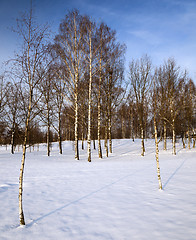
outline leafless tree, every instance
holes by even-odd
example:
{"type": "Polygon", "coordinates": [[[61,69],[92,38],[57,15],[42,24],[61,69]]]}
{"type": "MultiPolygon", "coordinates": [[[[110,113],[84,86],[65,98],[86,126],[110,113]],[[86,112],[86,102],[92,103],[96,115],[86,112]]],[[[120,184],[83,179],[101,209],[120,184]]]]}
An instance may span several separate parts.
{"type": "Polygon", "coordinates": [[[160,125],[161,120],[160,113],[162,110],[160,107],[160,95],[159,90],[160,92],[159,83],[159,72],[156,70],[154,74],[153,83],[153,87],[151,93],[151,99],[150,104],[151,102],[151,107],[153,118],[154,129],[155,147],[156,157],[157,173],[159,185],[159,189],[162,190],[162,184],[160,172],[159,155],[159,142],[161,141],[161,137],[159,141],[158,138],[158,124],[160,125]]]}
{"type": "Polygon", "coordinates": [[[23,182],[24,170],[26,154],[27,141],[29,126],[31,118],[33,100],[34,96],[34,90],[37,85],[41,80],[39,72],[41,63],[45,55],[45,50],[44,46],[46,34],[48,28],[45,26],[39,26],[34,22],[32,6],[28,14],[24,14],[20,19],[17,19],[17,26],[16,31],[22,39],[23,44],[22,47],[21,52],[18,53],[14,62],[16,69],[16,75],[20,75],[17,77],[22,80],[23,84],[25,84],[28,90],[28,102],[26,111],[25,130],[23,145],[23,153],[22,157],[20,173],[19,182],[19,210],[20,224],[25,226],[25,221],[24,217],[23,208],[22,196],[23,190],[23,182]]]}
{"type": "Polygon", "coordinates": [[[47,72],[45,74],[43,73],[44,77],[42,77],[42,80],[37,88],[40,93],[40,100],[37,105],[37,106],[39,109],[39,115],[44,125],[47,129],[46,139],[47,145],[47,155],[50,156],[50,150],[51,138],[50,140],[51,127],[53,123],[53,118],[54,98],[54,89],[53,78],[50,67],[47,72]]]}
{"type": "Polygon", "coordinates": [[[5,117],[6,124],[9,129],[11,132],[11,153],[14,154],[15,141],[16,135],[16,131],[18,127],[19,126],[20,126],[23,120],[23,116],[21,116],[25,113],[22,110],[21,105],[22,101],[21,100],[21,88],[20,83],[18,83],[8,82],[6,86],[6,110],[4,115],[5,117]]]}
{"type": "Polygon", "coordinates": [[[175,131],[176,123],[176,119],[180,110],[179,102],[178,87],[179,81],[181,77],[180,69],[176,64],[175,60],[173,59],[168,59],[168,61],[164,64],[163,69],[163,78],[166,83],[166,90],[165,95],[166,100],[165,104],[167,107],[168,115],[163,119],[166,121],[171,125],[172,129],[173,154],[176,155],[176,143],[175,145],[176,139],[176,135],[175,131]]]}
{"type": "MultiPolygon", "coordinates": [[[[62,154],[62,117],[64,106],[64,99],[63,95],[65,94],[66,90],[65,91],[65,86],[64,82],[58,80],[56,74],[53,75],[54,85],[53,84],[54,92],[53,91],[54,98],[54,106],[55,106],[53,111],[54,117],[54,122],[53,127],[56,131],[58,134],[59,149],[59,153],[62,154]]],[[[53,72],[55,73],[55,71],[53,72]]]]}
{"type": "Polygon", "coordinates": [[[145,110],[146,112],[145,105],[147,101],[148,94],[151,84],[151,74],[150,76],[152,66],[150,58],[146,55],[141,58],[137,60],[132,60],[129,66],[129,75],[131,86],[132,93],[133,93],[137,109],[138,116],[140,125],[141,136],[142,142],[142,151],[141,155],[144,156],[145,149],[144,144],[144,136],[145,116],[145,110]]]}
{"type": "Polygon", "coordinates": [[[4,75],[0,75],[0,120],[3,120],[1,119],[3,115],[4,107],[6,104],[5,98],[6,94],[6,90],[5,85],[6,87],[5,75],[3,74],[4,75]]]}
{"type": "Polygon", "coordinates": [[[79,96],[78,87],[80,82],[84,75],[86,70],[84,65],[83,42],[83,18],[76,9],[66,15],[65,18],[60,25],[59,34],[55,38],[55,43],[53,46],[55,53],[58,58],[60,65],[59,71],[56,72],[60,80],[64,82],[68,90],[66,97],[66,99],[73,103],[73,106],[75,114],[75,159],[79,161],[78,137],[78,117],[79,119],[78,113],[79,109],[78,102],[78,94],[79,96]]]}

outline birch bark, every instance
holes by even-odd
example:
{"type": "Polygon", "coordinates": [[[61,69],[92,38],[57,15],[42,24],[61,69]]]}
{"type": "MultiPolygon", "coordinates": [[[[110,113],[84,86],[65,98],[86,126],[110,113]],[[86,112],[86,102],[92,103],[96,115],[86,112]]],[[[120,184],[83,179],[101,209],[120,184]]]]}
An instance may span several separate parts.
{"type": "Polygon", "coordinates": [[[28,90],[28,103],[26,119],[25,126],[25,132],[23,144],[23,152],[22,156],[20,172],[19,181],[19,213],[20,225],[25,225],[25,221],[23,209],[23,185],[24,171],[26,154],[28,131],[29,133],[29,127],[32,116],[31,115],[32,110],[33,94],[33,89],[37,86],[41,79],[40,73],[37,72],[41,69],[37,67],[40,66],[44,60],[44,41],[46,36],[47,26],[39,28],[35,25],[33,21],[32,11],[32,7],[31,5],[30,13],[20,20],[18,20],[18,32],[21,37],[22,35],[23,45],[23,49],[21,56],[17,56],[16,65],[20,67],[22,75],[22,80],[27,84],[28,90]]]}
{"type": "Polygon", "coordinates": [[[33,91],[31,87],[30,86],[30,90],[29,95],[30,95],[28,107],[28,112],[26,120],[25,131],[25,133],[23,145],[23,152],[21,164],[19,180],[19,211],[20,225],[25,225],[25,222],[23,210],[23,184],[24,168],[25,164],[26,150],[27,140],[29,124],[31,112],[32,99],[33,91]]]}
{"type": "Polygon", "coordinates": [[[61,113],[62,112],[58,111],[58,135],[59,149],[59,153],[62,154],[62,144],[61,129],[61,113]]]}
{"type": "Polygon", "coordinates": [[[92,38],[91,33],[92,35],[91,28],[91,24],[90,22],[89,39],[89,92],[88,109],[88,128],[87,143],[88,157],[88,161],[91,162],[91,103],[92,87],[92,38]]]}
{"type": "Polygon", "coordinates": [[[156,159],[157,169],[157,173],[159,185],[159,189],[162,190],[162,185],[160,171],[159,158],[159,154],[158,141],[157,132],[157,128],[155,116],[154,117],[154,124],[155,138],[156,154],[156,159]]]}
{"type": "Polygon", "coordinates": [[[167,131],[166,126],[166,122],[164,119],[164,150],[167,150],[167,131]]]}
{"type": "Polygon", "coordinates": [[[98,152],[99,158],[102,158],[101,140],[100,136],[101,132],[100,134],[101,128],[101,91],[102,75],[102,50],[100,54],[99,69],[99,80],[98,95],[98,131],[97,129],[98,133],[97,132],[98,136],[98,152]]]}

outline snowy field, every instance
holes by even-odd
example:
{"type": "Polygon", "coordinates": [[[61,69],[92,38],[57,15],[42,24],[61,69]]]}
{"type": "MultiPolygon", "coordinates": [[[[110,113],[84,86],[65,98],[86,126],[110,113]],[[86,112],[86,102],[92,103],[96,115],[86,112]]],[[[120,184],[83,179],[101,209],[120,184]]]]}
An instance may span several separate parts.
{"type": "Polygon", "coordinates": [[[80,161],[74,160],[73,144],[69,142],[63,142],[63,156],[58,155],[57,144],[53,144],[51,157],[46,157],[46,146],[43,145],[31,152],[27,151],[24,179],[23,201],[26,226],[19,227],[18,204],[18,183],[21,158],[21,149],[12,156],[9,152],[9,147],[6,151],[5,145],[0,147],[0,240],[45,240],[49,239],[54,240],[160,240],[196,240],[196,149],[183,149],[181,142],[177,144],[177,156],[172,155],[171,143],[168,143],[168,151],[162,151],[163,143],[160,143],[160,163],[163,191],[159,191],[156,168],[154,140],[146,140],[146,153],[145,157],[140,157],[140,140],[136,140],[133,144],[132,140],[113,140],[113,152],[108,158],[98,159],[97,150],[93,150],[91,163],[87,162],[87,152],[80,150],[80,161]]]}

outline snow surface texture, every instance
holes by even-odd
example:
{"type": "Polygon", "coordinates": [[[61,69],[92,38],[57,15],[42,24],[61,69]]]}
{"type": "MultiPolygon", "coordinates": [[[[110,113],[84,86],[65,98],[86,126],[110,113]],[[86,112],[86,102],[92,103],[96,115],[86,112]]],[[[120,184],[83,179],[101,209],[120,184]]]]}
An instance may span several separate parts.
{"type": "Polygon", "coordinates": [[[39,151],[35,150],[30,153],[29,148],[27,152],[24,179],[23,201],[26,226],[19,226],[18,205],[18,183],[21,158],[21,149],[12,156],[4,146],[0,146],[0,239],[29,240],[61,239],[66,240],[141,240],[196,240],[196,149],[182,149],[181,142],[177,144],[177,156],[172,155],[171,143],[168,143],[168,151],[162,151],[163,146],[160,142],[160,163],[163,191],[158,190],[158,182],[156,170],[155,151],[154,140],[146,140],[146,153],[145,157],[140,157],[140,140],[113,140],[113,153],[108,158],[98,159],[97,151],[93,150],[91,163],[87,162],[87,155],[86,150],[80,150],[80,161],[74,160],[73,143],[64,141],[63,146],[64,153],[61,157],[58,153],[58,145],[54,142],[51,157],[46,157],[46,145],[40,146],[39,151]]]}

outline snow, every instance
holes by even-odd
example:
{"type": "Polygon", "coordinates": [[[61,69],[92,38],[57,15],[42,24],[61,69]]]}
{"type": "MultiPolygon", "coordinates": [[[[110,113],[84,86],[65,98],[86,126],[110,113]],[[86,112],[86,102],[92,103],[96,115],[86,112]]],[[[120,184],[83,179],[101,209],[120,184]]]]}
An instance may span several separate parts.
{"type": "Polygon", "coordinates": [[[141,240],[196,240],[196,187],[196,149],[183,149],[181,142],[177,143],[177,156],[172,155],[171,142],[168,142],[168,151],[162,151],[164,145],[160,142],[160,165],[163,191],[158,190],[158,182],[156,170],[155,151],[154,140],[146,140],[146,152],[144,157],[140,157],[141,146],[139,141],[126,140],[113,140],[113,152],[108,158],[98,159],[97,149],[92,151],[92,163],[87,162],[87,152],[80,150],[80,161],[74,160],[73,142],[63,142],[63,155],[58,155],[58,144],[54,143],[50,158],[46,156],[46,145],[41,145],[38,152],[36,146],[33,152],[27,151],[24,179],[23,201],[26,226],[19,226],[18,203],[19,172],[22,153],[22,149],[17,149],[15,154],[11,155],[4,145],[0,147],[0,240],[14,239],[25,240],[31,239],[42,240],[50,239],[67,240],[141,240]]]}

